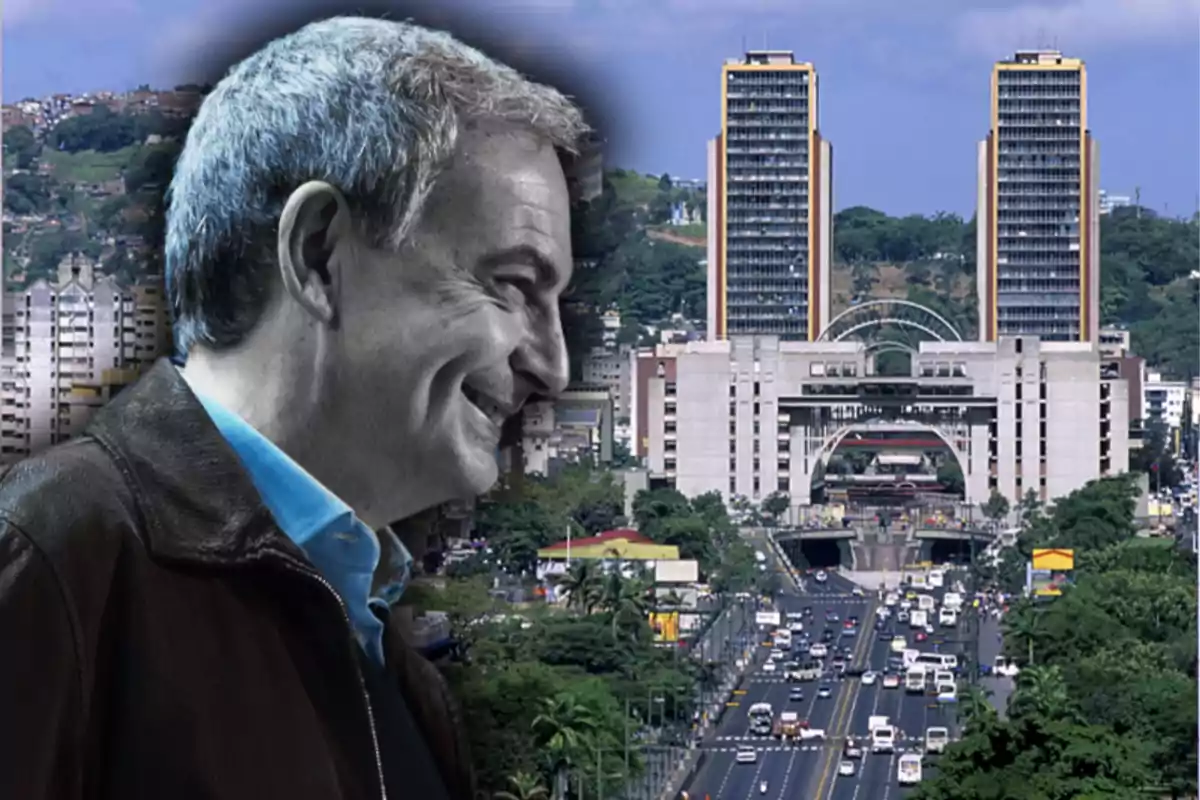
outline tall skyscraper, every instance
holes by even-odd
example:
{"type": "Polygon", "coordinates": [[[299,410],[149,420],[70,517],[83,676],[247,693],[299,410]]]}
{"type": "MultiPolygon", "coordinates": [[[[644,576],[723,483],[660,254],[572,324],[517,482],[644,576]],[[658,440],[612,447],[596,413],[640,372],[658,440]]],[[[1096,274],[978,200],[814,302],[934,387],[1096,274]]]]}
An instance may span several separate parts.
{"type": "Polygon", "coordinates": [[[721,133],[709,144],[708,339],[717,340],[737,335],[768,334],[791,340],[815,340],[829,320],[832,219],[831,146],[819,133],[817,75],[812,63],[797,63],[791,51],[752,51],[725,64],[722,70],[721,133]]]}
{"type": "Polygon", "coordinates": [[[1004,335],[1035,335],[1053,341],[1097,341],[1099,326],[1099,213],[1098,148],[1087,126],[1087,77],[1084,62],[1064,57],[1058,51],[1018,51],[1012,59],[994,64],[991,82],[991,131],[978,148],[977,259],[981,341],[993,341],[1004,335]]]}

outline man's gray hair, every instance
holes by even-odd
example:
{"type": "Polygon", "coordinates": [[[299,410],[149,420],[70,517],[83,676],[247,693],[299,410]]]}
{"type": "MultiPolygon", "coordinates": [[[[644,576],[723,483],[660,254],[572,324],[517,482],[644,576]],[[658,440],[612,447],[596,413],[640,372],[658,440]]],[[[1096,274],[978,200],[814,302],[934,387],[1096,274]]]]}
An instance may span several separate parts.
{"type": "Polygon", "coordinates": [[[339,16],[312,24],[274,41],[234,67],[203,101],[176,166],[168,197],[164,265],[174,315],[177,352],[184,354],[197,342],[219,349],[237,344],[257,322],[273,288],[277,222],[290,192],[308,180],[323,180],[341,189],[380,246],[398,247],[415,222],[439,172],[453,155],[461,122],[472,119],[499,119],[523,125],[567,154],[577,152],[589,130],[580,110],[558,90],[533,82],[445,33],[402,22],[339,16]]]}

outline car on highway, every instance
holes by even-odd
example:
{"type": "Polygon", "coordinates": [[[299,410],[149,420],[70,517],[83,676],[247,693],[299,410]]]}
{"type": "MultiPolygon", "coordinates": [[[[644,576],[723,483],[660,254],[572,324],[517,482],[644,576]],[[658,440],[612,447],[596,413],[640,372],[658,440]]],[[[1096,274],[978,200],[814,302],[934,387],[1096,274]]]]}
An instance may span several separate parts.
{"type": "Polygon", "coordinates": [[[825,615],[825,619],[827,623],[835,623],[840,621],[840,615],[836,612],[832,610],[827,610],[825,615]]]}
{"type": "Polygon", "coordinates": [[[830,664],[830,670],[835,674],[844,674],[848,664],[844,658],[839,657],[832,660],[830,664]]]}
{"type": "Polygon", "coordinates": [[[884,674],[882,681],[882,688],[887,689],[895,689],[899,687],[901,682],[899,675],[893,673],[884,674]]]}
{"type": "Polygon", "coordinates": [[[824,583],[828,580],[828,576],[826,572],[822,570],[818,570],[814,575],[814,579],[819,583],[824,583]]]}
{"type": "Polygon", "coordinates": [[[826,684],[822,684],[818,689],[817,697],[820,699],[827,699],[831,697],[833,692],[833,686],[826,684]]]}
{"type": "Polygon", "coordinates": [[[851,589],[851,594],[856,597],[863,597],[865,593],[863,587],[856,585],[851,589]]]}
{"type": "Polygon", "coordinates": [[[736,758],[736,762],[740,764],[753,764],[757,762],[757,750],[751,747],[741,747],[737,749],[736,758]]]}
{"type": "Polygon", "coordinates": [[[828,647],[822,643],[813,643],[809,649],[809,655],[813,658],[824,658],[828,656],[828,647]]]}
{"type": "Polygon", "coordinates": [[[873,671],[863,672],[861,680],[862,684],[867,685],[875,685],[878,680],[878,674],[873,671]]]}
{"type": "Polygon", "coordinates": [[[841,635],[844,637],[851,637],[856,636],[858,631],[856,627],[845,627],[842,631],[841,635]]]}
{"type": "Polygon", "coordinates": [[[858,759],[863,757],[863,751],[857,740],[853,738],[848,738],[844,744],[843,753],[843,757],[847,759],[858,759]]]}
{"type": "Polygon", "coordinates": [[[883,627],[877,626],[878,632],[878,640],[891,642],[895,637],[895,633],[893,630],[883,627]]]}
{"type": "Polygon", "coordinates": [[[795,702],[804,701],[804,694],[802,689],[797,687],[790,690],[789,695],[789,701],[795,702]]]}
{"type": "Polygon", "coordinates": [[[937,688],[937,701],[940,703],[952,703],[957,701],[957,686],[951,682],[947,684],[943,684],[937,688]]]}
{"type": "Polygon", "coordinates": [[[889,608],[894,607],[898,604],[899,598],[897,594],[892,591],[885,596],[884,603],[885,607],[889,608]]]}
{"type": "Polygon", "coordinates": [[[925,642],[928,638],[929,634],[923,630],[916,633],[914,638],[916,642],[925,642]]]}
{"type": "Polygon", "coordinates": [[[776,672],[777,668],[775,661],[768,660],[763,664],[762,671],[768,673],[772,673],[776,672]]]}
{"type": "Polygon", "coordinates": [[[856,773],[856,767],[855,762],[848,760],[844,760],[839,763],[838,770],[838,776],[853,777],[856,773]]]}
{"type": "Polygon", "coordinates": [[[775,661],[782,661],[785,657],[785,653],[780,649],[773,649],[770,654],[770,660],[775,661]]]}
{"type": "Polygon", "coordinates": [[[821,637],[821,641],[826,644],[832,642],[835,637],[833,630],[826,628],[822,633],[821,637]]]}

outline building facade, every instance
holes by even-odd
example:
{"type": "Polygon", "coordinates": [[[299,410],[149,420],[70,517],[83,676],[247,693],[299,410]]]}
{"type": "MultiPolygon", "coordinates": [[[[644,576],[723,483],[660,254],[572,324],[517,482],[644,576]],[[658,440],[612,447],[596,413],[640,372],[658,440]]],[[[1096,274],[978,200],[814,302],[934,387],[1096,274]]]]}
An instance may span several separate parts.
{"type": "Polygon", "coordinates": [[[991,87],[991,131],[978,148],[977,247],[977,283],[981,341],[995,342],[1001,336],[1034,335],[1046,341],[1096,341],[1099,325],[1099,229],[1098,148],[1087,127],[1087,72],[1083,61],[1064,57],[1058,51],[1023,51],[993,67],[991,87]]]}
{"type": "Polygon", "coordinates": [[[788,340],[815,340],[829,319],[832,218],[832,149],[818,129],[818,76],[812,64],[797,62],[790,51],[753,51],[724,64],[721,75],[721,133],[708,147],[708,338],[715,341],[738,335],[769,334],[788,340]]]}
{"type": "Polygon", "coordinates": [[[914,356],[912,377],[868,377],[870,356],[861,342],[787,342],[774,337],[737,337],[726,341],[668,345],[639,354],[635,374],[634,402],[637,454],[645,459],[652,479],[663,480],[689,496],[718,490],[727,501],[738,495],[757,501],[776,491],[788,493],[795,513],[812,502],[814,485],[841,439],[852,432],[879,428],[932,431],[947,444],[962,468],[968,502],[981,505],[995,490],[1014,502],[1031,490],[1045,501],[1060,497],[1101,476],[1125,472],[1128,467],[1128,393],[1124,380],[1102,378],[1100,352],[1093,343],[1043,342],[1035,337],[1003,337],[998,343],[926,342],[914,356]]]}
{"type": "Polygon", "coordinates": [[[0,403],[4,404],[0,424],[0,463],[12,462],[78,434],[94,412],[168,349],[169,326],[162,285],[154,281],[126,289],[111,278],[96,274],[92,262],[70,255],[60,265],[56,282],[39,280],[23,291],[3,294],[3,350],[0,356],[0,403]]]}

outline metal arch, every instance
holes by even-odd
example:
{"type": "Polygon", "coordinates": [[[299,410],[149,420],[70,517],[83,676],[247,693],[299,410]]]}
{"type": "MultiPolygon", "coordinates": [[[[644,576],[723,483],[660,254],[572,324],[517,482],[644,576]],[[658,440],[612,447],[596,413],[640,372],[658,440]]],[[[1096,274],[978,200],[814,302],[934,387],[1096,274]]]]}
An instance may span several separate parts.
{"type": "Polygon", "coordinates": [[[868,343],[866,347],[866,352],[871,353],[880,354],[888,352],[903,352],[913,355],[918,354],[919,350],[911,345],[904,342],[893,340],[881,340],[868,343]]]}
{"type": "Polygon", "coordinates": [[[870,320],[859,323],[842,332],[834,341],[839,343],[860,330],[885,324],[893,324],[902,327],[907,327],[922,331],[939,341],[946,341],[932,329],[919,323],[910,320],[887,318],[883,318],[876,320],[870,320]]]}
{"type": "MultiPolygon", "coordinates": [[[[954,337],[958,341],[963,341],[961,334],[951,323],[939,314],[926,306],[905,299],[876,299],[850,307],[837,315],[829,321],[819,335],[816,341],[828,341],[829,332],[835,324],[847,317],[860,312],[866,309],[892,305],[913,308],[928,314],[940,322],[954,337]]],[[[946,341],[943,337],[932,333],[937,340],[946,341]]]]}

